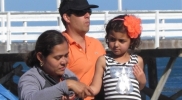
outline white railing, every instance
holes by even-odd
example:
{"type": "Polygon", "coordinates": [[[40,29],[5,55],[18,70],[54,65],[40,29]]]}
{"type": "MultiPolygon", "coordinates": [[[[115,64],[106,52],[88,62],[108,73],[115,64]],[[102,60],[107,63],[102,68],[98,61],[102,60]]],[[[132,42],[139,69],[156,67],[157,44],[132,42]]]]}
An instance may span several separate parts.
{"type": "MultiPolygon", "coordinates": [[[[133,14],[141,18],[142,20],[142,25],[143,29],[141,37],[143,40],[146,39],[151,39],[155,40],[155,45],[154,49],[159,47],[159,40],[162,39],[172,39],[181,38],[182,40],[182,12],[181,10],[175,11],[167,11],[124,11],[93,11],[93,13],[91,16],[91,24],[89,33],[87,35],[100,39],[104,39],[105,35],[105,27],[104,27],[110,19],[118,15],[123,14],[133,14]]],[[[0,30],[0,42],[2,43],[6,43],[7,45],[7,51],[11,51],[11,43],[14,42],[35,42],[38,36],[44,31],[50,29],[54,29],[62,31],[65,29],[61,21],[60,14],[56,11],[37,12],[31,11],[33,12],[4,12],[0,13],[0,21],[1,25],[0,30]]]]}

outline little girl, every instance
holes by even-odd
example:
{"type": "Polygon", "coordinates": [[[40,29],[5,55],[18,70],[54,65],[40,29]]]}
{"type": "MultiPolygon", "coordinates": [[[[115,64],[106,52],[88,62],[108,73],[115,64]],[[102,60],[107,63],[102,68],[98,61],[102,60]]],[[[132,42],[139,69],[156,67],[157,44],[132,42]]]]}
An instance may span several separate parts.
{"type": "Polygon", "coordinates": [[[114,18],[109,21],[106,27],[106,37],[105,35],[106,42],[111,52],[111,53],[104,56],[99,57],[96,63],[96,69],[94,77],[92,82],[90,86],[93,91],[93,96],[97,95],[99,92],[103,83],[105,97],[105,100],[141,100],[140,90],[143,89],[146,83],[146,79],[145,75],[143,71],[143,59],[139,56],[128,52],[139,46],[140,41],[141,29],[141,20],[133,15],[121,15],[114,18]]]}

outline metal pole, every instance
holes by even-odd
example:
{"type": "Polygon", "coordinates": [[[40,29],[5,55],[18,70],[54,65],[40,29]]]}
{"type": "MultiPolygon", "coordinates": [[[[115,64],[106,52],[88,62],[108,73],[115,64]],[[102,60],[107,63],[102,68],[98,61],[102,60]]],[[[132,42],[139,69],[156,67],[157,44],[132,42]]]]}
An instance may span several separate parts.
{"type": "Polygon", "coordinates": [[[60,6],[61,0],[57,0],[57,11],[59,7],[60,6]]]}
{"type": "MultiPolygon", "coordinates": [[[[5,34],[4,27],[5,29],[5,22],[3,17],[2,16],[1,23],[1,27],[3,28],[2,31],[1,35],[4,36],[5,34]]],[[[4,0],[0,0],[0,12],[4,12],[4,0]]],[[[5,41],[6,40],[2,40],[3,44],[5,41]]]]}
{"type": "MultiPolygon", "coordinates": [[[[23,21],[23,27],[26,28],[27,26],[27,21],[23,21]]],[[[27,36],[27,32],[22,33],[26,36],[27,36]]],[[[27,40],[24,40],[25,43],[27,43],[27,40]]]]}
{"type": "Polygon", "coordinates": [[[122,11],[122,0],[118,0],[118,11],[122,11]]]}
{"type": "Polygon", "coordinates": [[[157,9],[155,16],[155,48],[159,48],[159,35],[160,37],[159,32],[159,11],[157,9]]]}
{"type": "Polygon", "coordinates": [[[0,5],[1,3],[0,7],[1,5],[1,12],[4,12],[4,0],[0,0],[0,5]]]}
{"type": "Polygon", "coordinates": [[[11,50],[11,30],[10,32],[11,22],[10,15],[11,15],[9,11],[7,14],[7,52],[10,52],[11,50]]]}
{"type": "MultiPolygon", "coordinates": [[[[61,20],[61,16],[60,16],[56,19],[58,19],[58,26],[60,26],[60,30],[62,31],[66,29],[65,28],[61,20]]],[[[59,7],[62,1],[63,0],[57,0],[57,11],[59,7]]]]}

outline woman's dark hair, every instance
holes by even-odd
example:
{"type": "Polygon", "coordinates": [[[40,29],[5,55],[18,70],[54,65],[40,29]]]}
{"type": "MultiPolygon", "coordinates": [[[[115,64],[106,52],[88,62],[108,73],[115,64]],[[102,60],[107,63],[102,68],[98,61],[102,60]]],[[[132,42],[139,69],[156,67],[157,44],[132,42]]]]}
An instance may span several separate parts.
{"type": "Polygon", "coordinates": [[[34,67],[32,66],[38,65],[40,64],[39,60],[37,58],[36,54],[39,52],[41,52],[44,57],[46,57],[52,52],[52,48],[57,45],[59,44],[63,44],[61,43],[67,42],[67,39],[63,36],[61,32],[54,30],[48,30],[44,32],[38,37],[38,38],[36,42],[35,49],[28,54],[26,60],[26,64],[30,67],[34,67]]]}
{"type": "MultiPolygon", "coordinates": [[[[124,20],[113,20],[116,19],[124,19],[125,16],[129,16],[127,15],[121,15],[117,16],[110,20],[106,26],[106,30],[105,28],[106,32],[106,36],[105,37],[106,43],[108,46],[108,39],[109,33],[113,32],[111,31],[124,33],[128,34],[128,30],[126,26],[124,24],[124,20]]],[[[139,46],[140,44],[140,35],[136,38],[131,38],[130,37],[131,41],[129,49],[133,50],[139,46]]]]}

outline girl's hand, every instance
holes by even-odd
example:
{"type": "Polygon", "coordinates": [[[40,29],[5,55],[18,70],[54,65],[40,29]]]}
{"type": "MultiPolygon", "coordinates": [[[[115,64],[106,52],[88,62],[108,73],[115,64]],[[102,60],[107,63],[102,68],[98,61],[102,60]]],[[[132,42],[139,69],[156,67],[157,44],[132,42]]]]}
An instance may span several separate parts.
{"type": "Polygon", "coordinates": [[[136,64],[137,65],[134,65],[133,69],[133,73],[138,81],[139,83],[140,84],[145,85],[146,81],[145,73],[144,73],[142,68],[136,64]]]}
{"type": "Polygon", "coordinates": [[[67,96],[62,96],[61,100],[68,100],[67,96]]]}
{"type": "Polygon", "coordinates": [[[62,96],[61,100],[74,100],[75,98],[75,93],[74,95],[67,97],[69,96],[62,96]]]}

